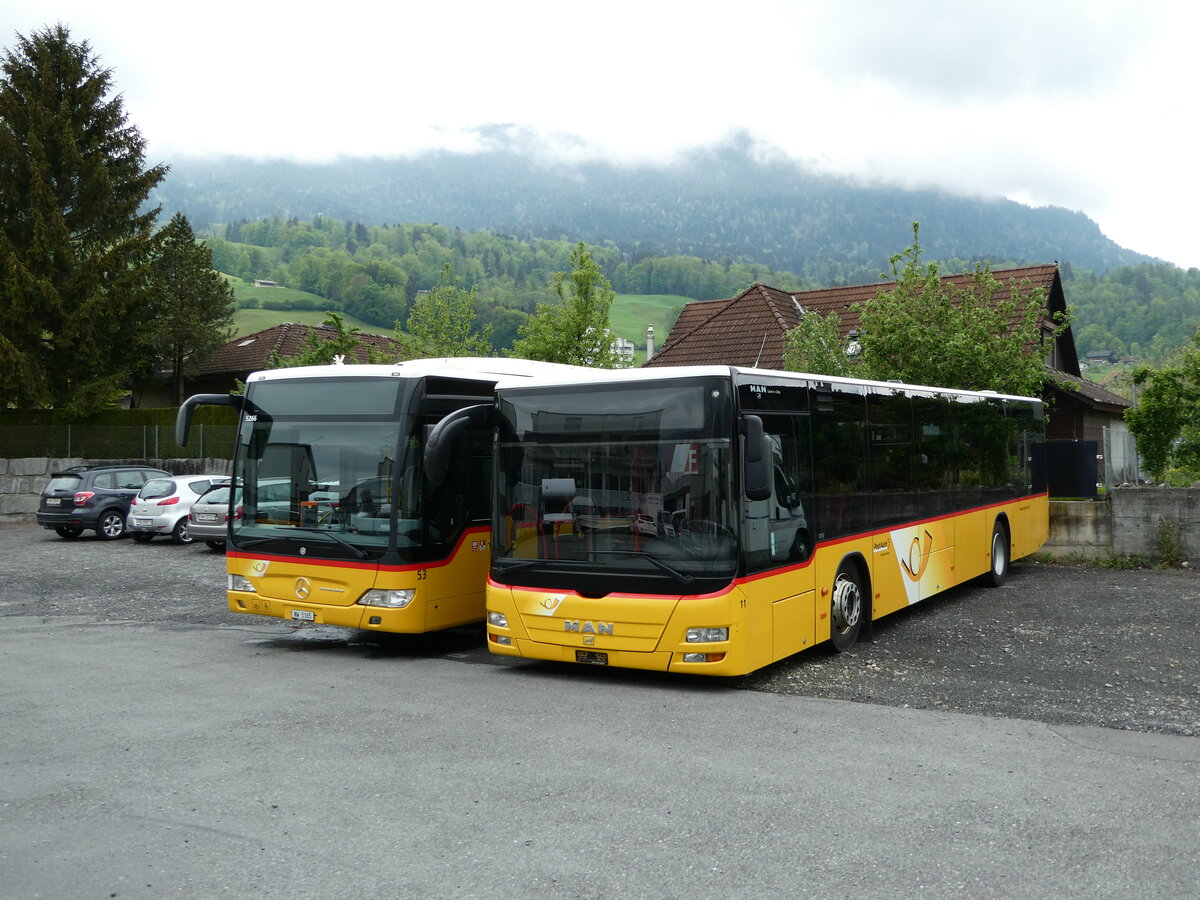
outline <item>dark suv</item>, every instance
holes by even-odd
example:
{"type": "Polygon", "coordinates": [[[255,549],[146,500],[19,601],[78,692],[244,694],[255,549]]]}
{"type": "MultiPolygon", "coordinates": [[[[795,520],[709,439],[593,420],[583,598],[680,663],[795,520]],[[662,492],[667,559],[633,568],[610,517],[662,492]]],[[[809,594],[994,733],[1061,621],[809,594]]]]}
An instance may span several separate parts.
{"type": "Polygon", "coordinates": [[[42,491],[36,521],[42,527],[55,530],[61,538],[76,538],[86,529],[95,530],[99,539],[110,540],[125,535],[126,519],[131,502],[148,480],[171,474],[161,469],[135,465],[96,465],[72,467],[52,474],[50,481],[42,491]]]}

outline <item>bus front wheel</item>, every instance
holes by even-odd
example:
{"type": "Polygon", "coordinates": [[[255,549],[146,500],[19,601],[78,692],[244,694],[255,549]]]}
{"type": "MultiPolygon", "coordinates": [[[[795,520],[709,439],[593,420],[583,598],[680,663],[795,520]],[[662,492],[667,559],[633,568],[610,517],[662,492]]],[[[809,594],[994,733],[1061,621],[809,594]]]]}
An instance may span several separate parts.
{"type": "Polygon", "coordinates": [[[1004,584],[1008,576],[1010,561],[1010,546],[1007,530],[1003,522],[998,519],[994,525],[991,541],[990,559],[991,563],[986,579],[986,583],[994,587],[999,587],[1004,584]]]}
{"type": "Polygon", "coordinates": [[[843,563],[836,576],[831,597],[830,628],[830,637],[833,647],[839,652],[847,650],[855,644],[861,630],[865,612],[864,601],[865,593],[857,568],[850,563],[843,563]]]}

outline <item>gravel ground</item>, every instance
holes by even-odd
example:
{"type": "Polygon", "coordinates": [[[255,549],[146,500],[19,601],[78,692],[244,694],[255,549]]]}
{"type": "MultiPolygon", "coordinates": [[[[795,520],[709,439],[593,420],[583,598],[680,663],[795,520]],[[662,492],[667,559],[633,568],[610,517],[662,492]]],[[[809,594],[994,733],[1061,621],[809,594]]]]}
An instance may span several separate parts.
{"type": "Polygon", "coordinates": [[[1196,736],[1200,734],[1200,578],[1195,570],[1118,570],[1021,561],[1014,565],[1007,584],[999,589],[967,584],[875,623],[874,638],[841,655],[821,647],[745,677],[747,689],[912,708],[944,710],[1044,722],[1196,736]]]}
{"type": "MultiPolygon", "coordinates": [[[[931,710],[1200,737],[1200,575],[1194,570],[1118,570],[1023,561],[1014,566],[1008,583],[1000,590],[967,585],[877,622],[873,638],[840,655],[820,646],[733,682],[742,689],[931,710]]],[[[88,535],[69,542],[31,524],[0,524],[0,615],[81,616],[99,620],[171,625],[246,626],[258,621],[276,627],[282,623],[229,613],[224,604],[224,558],[201,545],[175,546],[162,539],[141,546],[127,540],[109,543],[88,535]]],[[[400,640],[402,651],[442,655],[467,662],[492,662],[474,630],[400,640]]]]}

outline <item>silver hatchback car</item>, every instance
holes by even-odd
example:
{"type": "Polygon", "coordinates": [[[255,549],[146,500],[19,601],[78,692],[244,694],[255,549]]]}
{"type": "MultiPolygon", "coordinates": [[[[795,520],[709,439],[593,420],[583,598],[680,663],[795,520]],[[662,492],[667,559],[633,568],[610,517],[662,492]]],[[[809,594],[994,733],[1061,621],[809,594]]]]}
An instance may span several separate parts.
{"type": "MultiPolygon", "coordinates": [[[[224,550],[228,536],[230,513],[230,493],[233,488],[227,484],[212,487],[193,503],[188,515],[188,534],[195,540],[204,540],[209,548],[215,550],[224,550]]],[[[241,489],[237,488],[234,502],[235,514],[240,516],[241,489]]]]}
{"type": "Polygon", "coordinates": [[[188,514],[194,502],[211,487],[218,484],[229,484],[229,476],[211,475],[174,476],[157,478],[148,481],[131,503],[127,521],[127,531],[133,540],[144,543],[159,535],[168,536],[176,544],[187,544],[193,540],[188,530],[188,514]]]}

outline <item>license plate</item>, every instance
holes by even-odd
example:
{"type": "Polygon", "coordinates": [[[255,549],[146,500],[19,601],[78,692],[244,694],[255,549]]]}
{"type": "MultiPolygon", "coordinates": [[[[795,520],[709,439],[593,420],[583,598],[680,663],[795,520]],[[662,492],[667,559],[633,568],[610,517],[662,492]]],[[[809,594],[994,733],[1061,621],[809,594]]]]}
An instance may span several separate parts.
{"type": "Polygon", "coordinates": [[[608,665],[608,656],[606,652],[580,650],[576,650],[576,661],[580,663],[595,665],[608,665]]]}
{"type": "Polygon", "coordinates": [[[217,516],[214,514],[202,514],[196,514],[196,521],[208,522],[212,522],[217,520],[217,516]]]}
{"type": "Polygon", "coordinates": [[[57,506],[61,504],[60,498],[47,498],[45,502],[47,506],[57,506]]]}
{"type": "Polygon", "coordinates": [[[140,527],[150,527],[153,523],[153,519],[139,518],[134,518],[135,526],[140,527]]]}
{"type": "Polygon", "coordinates": [[[315,612],[307,610],[294,609],[290,611],[290,615],[293,620],[308,621],[315,621],[315,612]]]}

